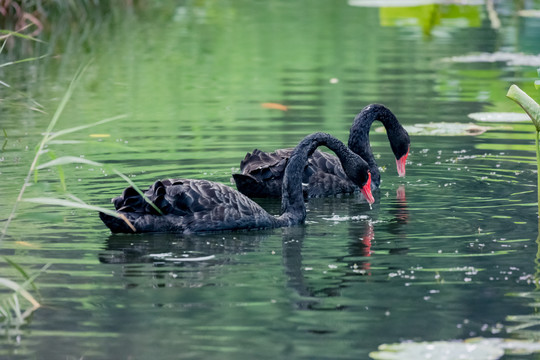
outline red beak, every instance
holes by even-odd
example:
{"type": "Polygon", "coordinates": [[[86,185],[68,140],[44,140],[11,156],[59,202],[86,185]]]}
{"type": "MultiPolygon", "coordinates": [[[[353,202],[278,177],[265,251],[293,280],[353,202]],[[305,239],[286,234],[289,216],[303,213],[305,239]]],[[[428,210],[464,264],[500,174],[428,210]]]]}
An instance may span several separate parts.
{"type": "Polygon", "coordinates": [[[369,204],[373,204],[375,202],[374,198],[372,194],[371,187],[371,174],[372,173],[368,172],[368,180],[365,185],[361,188],[361,192],[369,204]]]}
{"type": "Polygon", "coordinates": [[[396,159],[397,170],[398,172],[398,176],[403,177],[405,176],[406,172],[406,160],[409,154],[409,150],[406,154],[399,159],[396,159]]]}

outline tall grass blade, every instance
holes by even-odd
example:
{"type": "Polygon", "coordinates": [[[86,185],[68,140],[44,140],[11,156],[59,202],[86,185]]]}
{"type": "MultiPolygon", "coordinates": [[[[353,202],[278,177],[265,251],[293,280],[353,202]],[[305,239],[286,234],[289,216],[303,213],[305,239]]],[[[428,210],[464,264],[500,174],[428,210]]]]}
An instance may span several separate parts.
{"type": "MultiPolygon", "coordinates": [[[[1,257],[9,264],[21,274],[27,281],[31,279],[31,278],[24,270],[24,269],[14,262],[8,258],[6,257],[1,257]]],[[[36,286],[33,281],[30,284],[35,291],[39,291],[38,290],[36,286]]]]}
{"type": "Polygon", "coordinates": [[[3,127],[3,132],[5,139],[1,150],[3,151],[1,152],[4,152],[8,142],[8,136],[6,131],[3,127]]]}
{"type": "Polygon", "coordinates": [[[31,176],[35,169],[39,158],[48,140],[49,135],[55,126],[67,103],[73,94],[75,86],[78,82],[81,76],[90,64],[88,64],[80,68],[79,68],[71,82],[59,105],[54,114],[38,147],[35,155],[20,191],[10,214],[7,219],[0,235],[0,242],[4,239],[8,228],[15,214],[18,205],[22,199],[24,193],[30,182],[31,176]]]}
{"type": "Polygon", "coordinates": [[[112,169],[115,173],[121,177],[133,187],[143,198],[146,202],[150,205],[161,215],[163,215],[163,212],[147,197],[146,196],[134,182],[125,175],[119,171],[115,169],[112,169]]]}
{"type": "Polygon", "coordinates": [[[26,299],[33,305],[33,307],[37,309],[40,305],[34,297],[21,285],[20,285],[13,281],[5,278],[0,278],[0,285],[2,285],[12,290],[16,293],[20,294],[26,299]]]}
{"type": "Polygon", "coordinates": [[[74,201],[82,204],[85,204],[85,202],[81,199],[72,194],[67,194],[65,195],[74,201]]]}
{"type": "MultiPolygon", "coordinates": [[[[71,97],[74,91],[75,87],[83,73],[84,73],[89,66],[89,62],[88,64],[84,66],[79,68],[70,83],[67,90],[62,99],[49,124],[46,130],[46,134],[43,138],[41,144],[43,145],[50,139],[51,133],[57,122],[65,107],[67,103],[71,97]]],[[[44,147],[40,145],[39,150],[40,150],[44,147]]]]}
{"type": "Polygon", "coordinates": [[[28,40],[34,41],[42,43],[48,43],[44,41],[28,35],[23,34],[19,32],[7,30],[0,30],[0,34],[4,34],[5,35],[1,38],[6,38],[10,36],[13,36],[21,38],[28,40]]]}
{"type": "MultiPolygon", "coordinates": [[[[57,169],[58,175],[62,188],[64,192],[67,191],[67,187],[66,184],[64,171],[62,166],[61,165],[57,165],[57,169]]],[[[54,151],[49,151],[48,153],[50,158],[54,161],[56,158],[57,160],[56,155],[54,151]]],[[[37,182],[37,170],[36,168],[35,177],[35,182],[37,182]]]]}
{"type": "Polygon", "coordinates": [[[39,60],[48,56],[50,55],[46,54],[38,57],[36,57],[28,58],[15,61],[8,62],[6,63],[0,64],[0,68],[17,64],[32,61],[39,60]]]}
{"type": "Polygon", "coordinates": [[[111,210],[101,207],[79,202],[55,198],[37,197],[39,198],[27,198],[22,201],[26,202],[47,205],[61,206],[66,207],[83,209],[88,210],[105,213],[105,214],[119,218],[125,221],[128,226],[136,233],[136,230],[132,223],[123,215],[111,210]]]}
{"type": "Polygon", "coordinates": [[[77,201],[73,201],[55,198],[41,197],[37,197],[35,198],[26,198],[22,200],[25,202],[46,205],[51,205],[67,207],[72,208],[76,208],[88,210],[102,212],[112,216],[119,217],[116,212],[108,209],[97,206],[91,205],[85,203],[81,203],[77,201]]]}
{"type": "Polygon", "coordinates": [[[76,163],[86,164],[94,166],[103,166],[103,164],[96,162],[83,158],[72,156],[63,156],[55,159],[40,165],[35,168],[39,170],[51,167],[69,164],[76,163]]]}
{"type": "Polygon", "coordinates": [[[49,141],[57,137],[67,134],[85,129],[113,121],[126,118],[129,114],[122,114],[120,115],[105,119],[99,121],[91,124],[83,125],[71,128],[58,131],[53,134],[48,135],[48,141],[49,141]]]}

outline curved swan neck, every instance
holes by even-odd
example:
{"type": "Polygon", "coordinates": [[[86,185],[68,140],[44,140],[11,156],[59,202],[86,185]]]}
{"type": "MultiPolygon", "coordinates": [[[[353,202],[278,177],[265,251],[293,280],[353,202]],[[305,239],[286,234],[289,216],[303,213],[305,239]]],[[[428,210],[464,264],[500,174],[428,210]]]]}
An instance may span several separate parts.
{"type": "Polygon", "coordinates": [[[351,127],[348,146],[351,150],[362,157],[369,165],[374,185],[377,186],[380,182],[380,174],[369,141],[369,133],[372,125],[375,120],[381,121],[387,132],[387,135],[392,145],[392,139],[401,127],[395,115],[387,108],[383,105],[377,104],[372,104],[365,107],[355,118],[351,127]]]}
{"type": "Polygon", "coordinates": [[[282,189],[282,214],[278,219],[279,222],[289,226],[291,225],[303,223],[306,216],[306,211],[302,187],[302,175],[308,159],[319,146],[326,146],[336,154],[342,163],[350,159],[350,151],[342,142],[330,135],[325,133],[314,133],[304,138],[296,147],[291,155],[284,173],[282,189]]]}
{"type": "Polygon", "coordinates": [[[350,149],[361,156],[367,161],[370,156],[373,157],[369,143],[369,133],[372,125],[375,120],[380,121],[386,129],[388,137],[399,130],[401,126],[392,112],[383,105],[377,104],[373,104],[365,107],[355,118],[351,127],[348,145],[350,149]]]}

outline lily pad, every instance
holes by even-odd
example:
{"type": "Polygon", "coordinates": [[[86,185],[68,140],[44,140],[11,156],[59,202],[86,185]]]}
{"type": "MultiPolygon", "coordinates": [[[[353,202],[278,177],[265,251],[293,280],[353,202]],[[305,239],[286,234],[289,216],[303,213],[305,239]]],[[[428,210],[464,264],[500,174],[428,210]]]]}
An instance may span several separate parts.
{"type": "Polygon", "coordinates": [[[530,119],[528,115],[524,113],[506,112],[480,112],[468,114],[468,117],[477,121],[486,122],[530,122],[530,119]]]}
{"type": "Polygon", "coordinates": [[[519,15],[523,17],[531,17],[540,18],[540,10],[534,10],[530,9],[528,10],[522,10],[518,12],[519,15]]]}
{"type": "MultiPolygon", "coordinates": [[[[507,127],[501,126],[498,127],[482,126],[472,123],[446,123],[448,122],[435,123],[431,122],[426,124],[419,124],[404,126],[407,131],[410,135],[446,136],[474,136],[482,134],[488,130],[499,129],[508,129],[507,127]]],[[[378,127],[374,130],[377,132],[385,132],[384,127],[378,127]]]]}
{"type": "Polygon", "coordinates": [[[492,63],[497,62],[503,62],[510,66],[540,66],[540,55],[532,55],[520,53],[495,52],[493,53],[478,53],[460,56],[456,56],[442,59],[442,61],[460,63],[473,63],[488,62],[492,63]]]}
{"type": "Polygon", "coordinates": [[[499,359],[506,354],[528,354],[540,352],[540,342],[521,340],[494,338],[473,338],[465,340],[442,341],[428,342],[409,342],[390,344],[384,344],[379,346],[378,350],[369,354],[372,359],[379,360],[414,360],[418,359],[449,360],[465,359],[470,360],[495,360],[499,359]]]}
{"type": "MultiPolygon", "coordinates": [[[[367,7],[409,7],[426,5],[437,4],[441,4],[448,3],[448,0],[349,0],[348,3],[350,6],[367,7]]],[[[483,4],[484,0],[463,0],[459,3],[462,5],[479,5],[483,4]]]]}

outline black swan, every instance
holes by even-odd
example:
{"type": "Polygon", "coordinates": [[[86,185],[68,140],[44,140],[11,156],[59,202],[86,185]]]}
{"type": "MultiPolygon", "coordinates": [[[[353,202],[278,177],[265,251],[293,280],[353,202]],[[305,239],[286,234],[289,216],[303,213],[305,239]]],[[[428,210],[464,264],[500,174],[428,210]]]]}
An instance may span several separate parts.
{"type": "MultiPolygon", "coordinates": [[[[405,167],[410,145],[410,139],[408,134],[391,111],[383,105],[377,104],[372,104],[365,107],[355,118],[350,130],[348,145],[351,150],[359,155],[368,162],[372,178],[372,188],[378,188],[380,184],[380,173],[369,143],[369,133],[372,123],[376,120],[381,121],[386,129],[389,141],[396,160],[398,175],[405,176],[405,167]]],[[[281,194],[281,184],[283,177],[283,173],[293,149],[278,149],[270,154],[256,149],[252,153],[248,153],[240,165],[241,174],[232,174],[238,190],[249,197],[256,198],[274,197],[279,198],[281,194]]],[[[310,158],[304,171],[303,178],[305,197],[311,197],[330,196],[345,193],[351,193],[359,190],[345,174],[337,158],[325,152],[315,151],[310,158]]]]}
{"type": "Polygon", "coordinates": [[[188,234],[192,233],[284,227],[304,223],[306,211],[302,189],[302,173],[310,155],[320,146],[326,146],[337,154],[345,172],[360,189],[370,204],[374,202],[371,190],[371,175],[368,169],[368,164],[336,138],[324,133],[314,133],[304,138],[293,151],[283,177],[282,214],[278,217],[272,216],[253,201],[239,192],[222,184],[205,180],[182,179],[157,181],[145,192],[145,196],[161,211],[159,212],[152,206],[132,187],[126,188],[122,195],[112,200],[118,213],[128,219],[136,231],[132,230],[124,220],[100,212],[100,218],[113,233],[150,232],[171,232],[188,234]]]}

